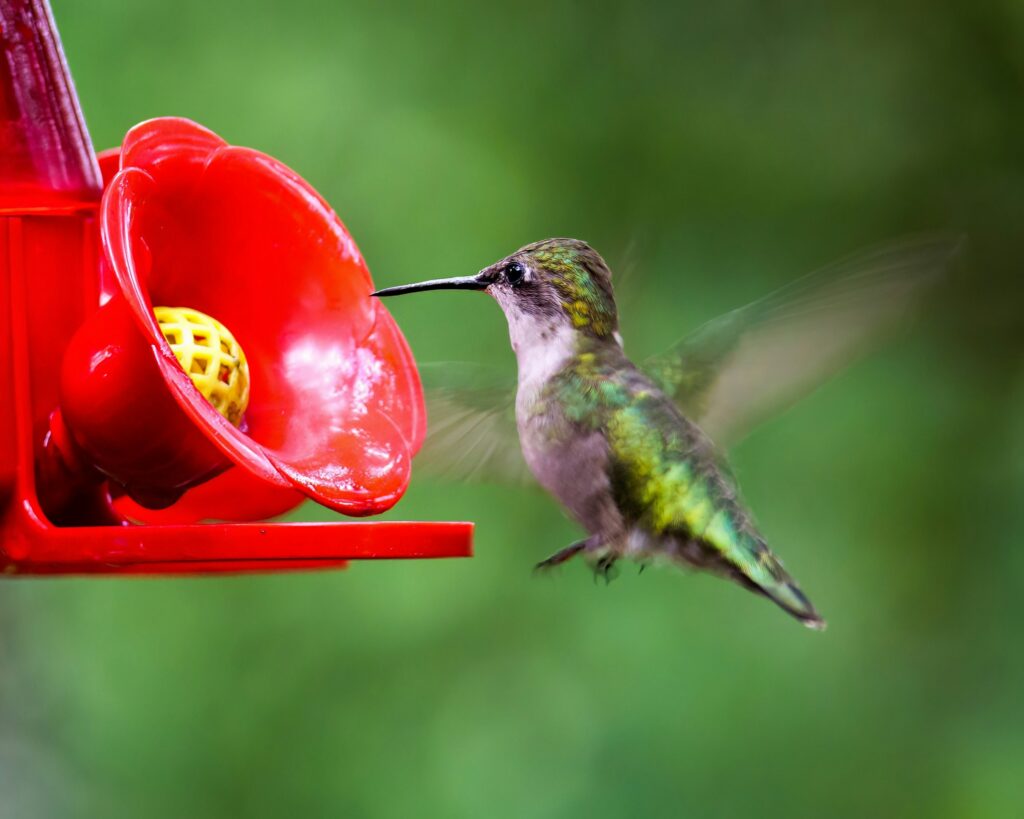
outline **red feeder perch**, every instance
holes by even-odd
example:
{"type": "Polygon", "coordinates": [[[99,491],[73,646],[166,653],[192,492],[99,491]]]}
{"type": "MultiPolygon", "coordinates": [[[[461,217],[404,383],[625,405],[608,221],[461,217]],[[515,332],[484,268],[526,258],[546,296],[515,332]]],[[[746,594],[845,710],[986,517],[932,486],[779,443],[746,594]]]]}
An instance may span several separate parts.
{"type": "Polygon", "coordinates": [[[129,131],[119,152],[94,157],[45,0],[0,0],[4,60],[0,81],[0,394],[0,569],[12,574],[71,573],[197,573],[339,566],[349,559],[470,555],[472,524],[404,522],[254,523],[290,510],[307,497],[349,515],[371,515],[390,508],[402,495],[426,428],[421,389],[409,348],[388,313],[371,294],[372,281],[355,244],[335,214],[307,183],[278,161],[251,149],[234,147],[195,123],[175,118],[152,120],[129,131]],[[153,308],[186,308],[159,312],[185,324],[159,324],[153,308]],[[190,337],[185,372],[182,335],[190,337]]]}

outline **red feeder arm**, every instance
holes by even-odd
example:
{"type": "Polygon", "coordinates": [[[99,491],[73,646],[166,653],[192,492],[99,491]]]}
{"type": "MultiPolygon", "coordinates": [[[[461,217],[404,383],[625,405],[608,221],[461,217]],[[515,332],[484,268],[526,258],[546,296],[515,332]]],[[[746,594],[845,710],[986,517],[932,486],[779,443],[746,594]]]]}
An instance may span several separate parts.
{"type": "Polygon", "coordinates": [[[213,573],[341,566],[349,559],[469,556],[473,524],[440,522],[255,523],[282,513],[308,498],[349,515],[370,515],[389,509],[406,490],[412,461],[426,430],[420,381],[405,339],[377,299],[362,257],[339,219],[309,185],[284,165],[258,151],[236,147],[191,121],[169,117],[144,123],[129,131],[120,150],[94,157],[46,0],[0,0],[3,54],[0,84],[0,570],[10,574],[109,573],[213,573]],[[238,427],[213,407],[179,363],[153,313],[156,305],[202,311],[229,327],[248,360],[252,395],[238,427]]]}

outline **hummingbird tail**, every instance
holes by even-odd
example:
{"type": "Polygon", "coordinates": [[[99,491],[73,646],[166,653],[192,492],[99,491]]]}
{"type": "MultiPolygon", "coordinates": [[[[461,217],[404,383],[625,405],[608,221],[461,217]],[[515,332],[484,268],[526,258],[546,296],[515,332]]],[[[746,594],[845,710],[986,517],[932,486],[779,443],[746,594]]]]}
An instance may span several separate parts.
{"type": "Polygon", "coordinates": [[[785,611],[809,628],[820,631],[824,631],[827,625],[825,620],[820,616],[812,604],[792,579],[788,578],[780,582],[772,584],[767,588],[747,579],[750,588],[764,595],[785,611]]]}
{"type": "Polygon", "coordinates": [[[753,552],[756,556],[757,560],[743,561],[738,565],[729,561],[723,561],[728,575],[745,588],[765,596],[786,612],[809,628],[820,631],[825,629],[827,624],[801,589],[763,542],[758,539],[754,544],[753,552]]]}

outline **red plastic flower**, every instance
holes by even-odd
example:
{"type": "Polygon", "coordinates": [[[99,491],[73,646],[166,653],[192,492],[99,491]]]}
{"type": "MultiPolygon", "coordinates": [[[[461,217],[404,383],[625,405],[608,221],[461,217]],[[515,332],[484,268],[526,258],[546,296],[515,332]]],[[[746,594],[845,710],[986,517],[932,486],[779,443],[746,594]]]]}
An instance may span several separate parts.
{"type": "Polygon", "coordinates": [[[127,134],[121,149],[119,170],[106,187],[101,210],[102,239],[112,274],[104,289],[125,296],[136,322],[154,351],[161,375],[181,409],[235,467],[186,493],[171,509],[154,513],[131,506],[131,516],[146,520],[257,519],[285,512],[306,496],[349,515],[384,512],[402,496],[409,479],[411,458],[421,445],[425,431],[425,411],[416,367],[403,337],[381,302],[370,297],[373,287],[367,267],[344,225],[322,198],[292,170],[261,152],[231,145],[196,123],[178,118],[161,118],[139,124],[127,134]],[[252,395],[241,430],[232,426],[202,396],[175,359],[153,316],[153,305],[189,307],[215,317],[230,329],[249,358],[252,395]]]}

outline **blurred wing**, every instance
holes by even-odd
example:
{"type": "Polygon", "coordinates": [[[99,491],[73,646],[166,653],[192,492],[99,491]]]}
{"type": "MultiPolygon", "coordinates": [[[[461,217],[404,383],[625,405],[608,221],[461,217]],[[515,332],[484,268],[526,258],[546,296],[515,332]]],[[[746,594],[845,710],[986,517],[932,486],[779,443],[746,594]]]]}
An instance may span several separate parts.
{"type": "Polygon", "coordinates": [[[645,362],[644,370],[715,440],[724,445],[735,443],[758,422],[798,400],[898,326],[923,293],[947,270],[962,242],[958,239],[931,236],[904,240],[857,254],[802,278],[763,299],[708,322],[665,353],[645,362]]]}
{"type": "Polygon", "coordinates": [[[532,478],[521,454],[515,418],[515,383],[497,374],[493,368],[462,362],[421,364],[420,372],[427,404],[428,426],[426,439],[413,467],[438,477],[450,479],[522,484],[532,483],[532,478]]]}

